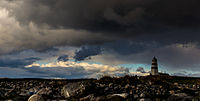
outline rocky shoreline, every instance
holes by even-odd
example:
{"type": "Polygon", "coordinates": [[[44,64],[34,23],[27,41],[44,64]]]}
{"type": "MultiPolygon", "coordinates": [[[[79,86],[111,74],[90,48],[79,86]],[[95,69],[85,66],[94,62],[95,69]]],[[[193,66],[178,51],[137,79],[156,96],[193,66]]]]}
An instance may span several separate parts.
{"type": "Polygon", "coordinates": [[[1,79],[0,84],[0,99],[3,101],[7,100],[12,101],[70,101],[185,101],[185,100],[189,101],[196,100],[200,99],[200,79],[198,78],[181,77],[165,76],[151,76],[139,77],[135,76],[115,77],[111,77],[105,76],[98,80],[93,79],[83,80],[84,79],[78,80],[47,80],[43,79],[39,80],[34,79],[24,80],[15,80],[9,79],[7,80],[1,79]]]}

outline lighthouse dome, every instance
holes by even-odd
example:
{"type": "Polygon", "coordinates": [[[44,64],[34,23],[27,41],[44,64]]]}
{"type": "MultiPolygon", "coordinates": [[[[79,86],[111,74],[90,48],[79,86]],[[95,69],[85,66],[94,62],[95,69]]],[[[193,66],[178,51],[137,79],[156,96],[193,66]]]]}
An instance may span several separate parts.
{"type": "Polygon", "coordinates": [[[152,61],[157,61],[156,57],[153,57],[152,61]]]}

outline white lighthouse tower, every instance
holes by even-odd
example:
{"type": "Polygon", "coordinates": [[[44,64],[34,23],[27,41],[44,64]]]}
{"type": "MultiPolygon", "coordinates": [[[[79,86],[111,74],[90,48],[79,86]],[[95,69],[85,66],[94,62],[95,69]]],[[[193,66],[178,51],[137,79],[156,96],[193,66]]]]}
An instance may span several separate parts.
{"type": "Polygon", "coordinates": [[[157,58],[156,60],[155,56],[152,60],[151,73],[151,75],[159,75],[158,70],[157,58]]]}

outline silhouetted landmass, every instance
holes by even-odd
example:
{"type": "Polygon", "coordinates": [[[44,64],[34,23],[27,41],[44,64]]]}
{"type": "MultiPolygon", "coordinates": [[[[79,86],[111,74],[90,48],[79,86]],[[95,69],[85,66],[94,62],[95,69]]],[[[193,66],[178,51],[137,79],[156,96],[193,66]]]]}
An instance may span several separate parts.
{"type": "Polygon", "coordinates": [[[70,100],[77,101],[148,101],[161,100],[170,101],[195,100],[200,99],[200,78],[188,77],[183,77],[163,75],[164,76],[135,76],[113,77],[105,76],[99,79],[100,80],[94,79],[37,79],[32,78],[22,79],[16,79],[0,78],[0,101],[10,100],[17,101],[27,101],[29,98],[29,101],[53,101],[51,100],[57,101],[61,100],[66,101],[72,101],[70,100]]]}

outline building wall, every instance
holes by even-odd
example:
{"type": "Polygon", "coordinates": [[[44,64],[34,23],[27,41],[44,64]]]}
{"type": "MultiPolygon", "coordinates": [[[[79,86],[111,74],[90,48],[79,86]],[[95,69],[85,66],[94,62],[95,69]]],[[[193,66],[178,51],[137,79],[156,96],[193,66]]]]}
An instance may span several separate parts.
{"type": "Polygon", "coordinates": [[[151,75],[159,75],[158,70],[159,69],[151,69],[151,75]]]}

